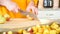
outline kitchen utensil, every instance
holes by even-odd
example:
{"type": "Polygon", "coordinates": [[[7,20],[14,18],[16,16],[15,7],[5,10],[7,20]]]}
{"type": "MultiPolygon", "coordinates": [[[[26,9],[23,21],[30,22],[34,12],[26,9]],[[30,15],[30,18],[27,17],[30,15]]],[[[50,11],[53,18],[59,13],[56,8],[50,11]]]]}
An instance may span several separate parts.
{"type": "Polygon", "coordinates": [[[32,17],[36,20],[38,20],[37,15],[34,14],[26,11],[24,11],[20,9],[18,10],[21,14],[26,15],[30,15],[28,16],[32,17]]]}

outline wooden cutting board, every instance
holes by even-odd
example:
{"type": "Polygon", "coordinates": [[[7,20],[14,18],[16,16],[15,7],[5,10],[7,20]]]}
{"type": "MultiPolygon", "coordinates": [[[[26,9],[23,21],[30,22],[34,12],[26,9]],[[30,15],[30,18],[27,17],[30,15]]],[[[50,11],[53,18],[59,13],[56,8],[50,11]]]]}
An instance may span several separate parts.
{"type": "Polygon", "coordinates": [[[23,18],[20,18],[16,19],[12,19],[4,24],[0,24],[0,29],[3,30],[1,29],[5,30],[3,29],[9,29],[20,28],[27,27],[35,25],[40,24],[39,22],[35,20],[31,20],[23,18]]]}

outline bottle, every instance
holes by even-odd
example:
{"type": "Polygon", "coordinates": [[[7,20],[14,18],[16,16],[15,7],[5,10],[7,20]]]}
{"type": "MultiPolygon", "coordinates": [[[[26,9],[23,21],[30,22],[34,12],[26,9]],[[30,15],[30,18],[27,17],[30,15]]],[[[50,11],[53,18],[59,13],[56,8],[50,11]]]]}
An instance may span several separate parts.
{"type": "Polygon", "coordinates": [[[53,7],[53,0],[48,0],[48,7],[51,8],[53,7]]]}
{"type": "Polygon", "coordinates": [[[44,9],[45,8],[47,8],[48,7],[47,2],[49,1],[45,0],[43,2],[44,9]]]}
{"type": "Polygon", "coordinates": [[[53,0],[44,0],[43,5],[44,3],[44,8],[52,8],[53,6],[53,0]]]}
{"type": "Polygon", "coordinates": [[[59,9],[60,7],[60,0],[59,1],[59,9]]]}

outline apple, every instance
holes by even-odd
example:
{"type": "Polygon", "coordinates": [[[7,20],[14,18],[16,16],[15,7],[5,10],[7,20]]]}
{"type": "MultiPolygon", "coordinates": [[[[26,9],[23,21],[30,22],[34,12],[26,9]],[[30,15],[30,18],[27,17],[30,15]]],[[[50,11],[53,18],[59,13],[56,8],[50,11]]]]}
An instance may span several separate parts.
{"type": "Polygon", "coordinates": [[[46,25],[43,25],[41,26],[43,30],[46,29],[46,25]]]}
{"type": "Polygon", "coordinates": [[[6,19],[4,17],[0,16],[0,24],[1,24],[5,23],[6,19]]]}
{"type": "Polygon", "coordinates": [[[29,16],[30,15],[25,16],[30,20],[34,20],[34,18],[29,16]]]}
{"type": "Polygon", "coordinates": [[[6,21],[10,21],[10,18],[6,18],[6,21]]]}
{"type": "Polygon", "coordinates": [[[19,34],[23,33],[23,29],[21,29],[19,30],[18,31],[19,34]]]}
{"type": "Polygon", "coordinates": [[[30,34],[33,34],[33,32],[30,32],[30,34]]]}
{"type": "Polygon", "coordinates": [[[28,28],[27,31],[31,33],[32,31],[33,33],[33,29],[32,28],[28,28]]]}
{"type": "Polygon", "coordinates": [[[38,24],[39,25],[36,25],[37,30],[38,29],[42,27],[38,24]]]}
{"type": "Polygon", "coordinates": [[[13,32],[12,31],[8,31],[8,34],[13,34],[13,32]]]}
{"type": "Polygon", "coordinates": [[[4,17],[7,18],[8,17],[9,18],[11,17],[7,14],[5,14],[4,17]]]}
{"type": "Polygon", "coordinates": [[[57,34],[57,31],[55,30],[50,30],[50,34],[57,34]]]}
{"type": "Polygon", "coordinates": [[[6,34],[6,32],[3,32],[3,34],[6,34]]]}
{"type": "Polygon", "coordinates": [[[38,30],[36,26],[33,26],[32,28],[34,33],[36,33],[38,30]]]}
{"type": "Polygon", "coordinates": [[[57,30],[56,28],[57,34],[59,34],[60,32],[60,26],[57,30]]]}
{"type": "Polygon", "coordinates": [[[44,30],[42,28],[38,28],[38,32],[41,33],[43,33],[44,30]]]}
{"type": "Polygon", "coordinates": [[[47,29],[45,29],[43,33],[44,34],[49,34],[51,32],[47,29]]]}
{"type": "Polygon", "coordinates": [[[49,25],[46,25],[46,29],[51,30],[51,29],[49,25]]]}
{"type": "Polygon", "coordinates": [[[39,32],[38,32],[35,34],[43,34],[39,32]]]}
{"type": "Polygon", "coordinates": [[[0,15],[0,18],[4,16],[0,15]]]}
{"type": "Polygon", "coordinates": [[[10,20],[10,16],[7,14],[4,15],[4,16],[6,19],[6,21],[9,21],[10,20]]]}
{"type": "Polygon", "coordinates": [[[27,34],[29,33],[25,30],[23,30],[23,34],[27,34]]]}
{"type": "Polygon", "coordinates": [[[58,29],[59,27],[60,26],[56,23],[58,22],[54,22],[51,26],[52,29],[58,29]]]}
{"type": "Polygon", "coordinates": [[[17,32],[13,32],[13,34],[20,34],[17,32]]]}

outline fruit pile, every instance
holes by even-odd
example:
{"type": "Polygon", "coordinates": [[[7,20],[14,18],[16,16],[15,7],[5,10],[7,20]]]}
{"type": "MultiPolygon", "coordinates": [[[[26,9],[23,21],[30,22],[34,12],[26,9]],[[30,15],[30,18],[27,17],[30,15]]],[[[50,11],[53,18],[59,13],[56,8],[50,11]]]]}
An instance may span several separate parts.
{"type": "MultiPolygon", "coordinates": [[[[59,25],[55,22],[50,25],[38,25],[25,29],[21,29],[14,33],[15,32],[9,31],[7,33],[8,34],[60,34],[60,25],[59,25]]],[[[6,34],[5,32],[2,33],[6,34]]]]}
{"type": "Polygon", "coordinates": [[[4,22],[11,20],[8,18],[10,18],[8,14],[4,14],[6,15],[0,15],[0,24],[6,23],[4,22]]]}

